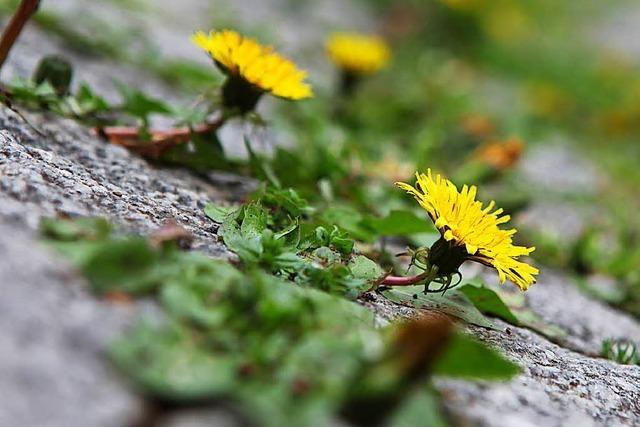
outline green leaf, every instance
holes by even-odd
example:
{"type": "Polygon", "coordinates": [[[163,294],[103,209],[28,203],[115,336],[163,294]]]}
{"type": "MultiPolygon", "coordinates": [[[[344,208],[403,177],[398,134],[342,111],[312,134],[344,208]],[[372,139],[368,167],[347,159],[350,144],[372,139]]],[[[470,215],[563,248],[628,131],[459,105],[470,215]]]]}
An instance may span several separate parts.
{"type": "Polygon", "coordinates": [[[330,233],[324,226],[318,226],[312,230],[308,230],[304,238],[299,246],[299,249],[305,250],[322,247],[331,247],[344,256],[348,256],[352,254],[355,243],[355,241],[348,237],[347,233],[341,231],[337,226],[334,226],[330,233]]]}
{"type": "Polygon", "coordinates": [[[179,274],[167,280],[166,284],[161,288],[160,299],[169,312],[176,318],[191,322],[198,326],[211,328],[222,326],[227,317],[221,308],[218,300],[211,296],[227,289],[243,279],[243,275],[236,269],[228,263],[214,260],[199,254],[186,253],[179,258],[179,274]]]}
{"type": "Polygon", "coordinates": [[[278,240],[288,235],[298,229],[299,225],[297,220],[296,220],[280,231],[274,234],[274,238],[278,240]]]}
{"type": "Polygon", "coordinates": [[[225,395],[232,391],[237,381],[237,368],[239,363],[233,353],[219,355],[200,348],[192,338],[188,330],[177,326],[152,326],[142,323],[125,337],[112,344],[109,349],[109,355],[117,366],[128,374],[129,378],[148,394],[166,400],[181,402],[195,401],[225,395]]]}
{"type": "Polygon", "coordinates": [[[153,289],[161,283],[162,278],[160,274],[154,274],[153,268],[159,260],[160,254],[149,246],[146,240],[139,238],[131,238],[133,239],[106,241],[95,247],[91,255],[82,266],[82,270],[90,281],[94,291],[100,293],[115,290],[132,293],[144,293],[153,289]]]}
{"type": "Polygon", "coordinates": [[[240,227],[240,231],[244,237],[251,239],[254,238],[259,238],[267,227],[268,220],[268,214],[264,208],[262,207],[260,203],[250,203],[244,207],[244,216],[240,227]]]}
{"type": "Polygon", "coordinates": [[[122,83],[115,81],[114,83],[118,91],[122,97],[122,104],[119,108],[124,112],[136,117],[142,119],[144,123],[147,123],[149,115],[156,113],[161,114],[169,114],[172,110],[169,105],[159,99],[151,97],[140,91],[130,87],[122,83]]]}
{"type": "Polygon", "coordinates": [[[94,93],[86,83],[82,83],[79,88],[75,96],[72,98],[75,102],[74,114],[81,116],[89,114],[94,114],[104,112],[110,109],[109,103],[102,97],[94,93]]]}
{"type": "Polygon", "coordinates": [[[443,295],[439,293],[423,294],[424,286],[409,286],[407,287],[396,287],[382,291],[382,294],[393,302],[400,303],[417,308],[422,308],[439,311],[458,318],[472,324],[496,330],[501,330],[503,329],[483,315],[467,297],[463,293],[456,290],[449,290],[443,295]]]}
{"type": "Polygon", "coordinates": [[[178,144],[160,156],[163,163],[181,166],[197,172],[207,173],[212,170],[216,170],[229,171],[240,166],[230,160],[226,159],[223,148],[216,133],[210,133],[206,135],[193,135],[189,144],[178,144]]]}
{"type": "Polygon", "coordinates": [[[366,227],[373,229],[380,235],[387,236],[405,236],[418,233],[434,232],[435,228],[427,217],[422,218],[409,211],[399,210],[392,210],[386,217],[380,218],[367,218],[363,221],[366,227]]]}
{"type": "Polygon", "coordinates": [[[355,278],[363,279],[369,282],[373,282],[376,281],[385,275],[385,271],[376,263],[372,260],[362,255],[358,255],[353,257],[349,263],[348,267],[355,278]]]}
{"type": "Polygon", "coordinates": [[[204,211],[205,215],[215,222],[218,223],[222,223],[226,220],[229,215],[238,210],[238,207],[224,206],[210,203],[205,206],[204,211]]]}
{"type": "Polygon", "coordinates": [[[193,127],[206,121],[209,115],[208,111],[199,107],[171,106],[171,115],[175,121],[175,126],[184,126],[193,127]]]}
{"type": "Polygon", "coordinates": [[[456,289],[464,294],[482,313],[500,318],[516,326],[526,327],[544,335],[553,340],[558,340],[566,336],[566,332],[557,326],[547,323],[541,318],[526,306],[524,295],[503,292],[499,293],[491,289],[486,287],[480,282],[476,283],[469,283],[456,289]]]}
{"type": "Polygon", "coordinates": [[[449,377],[465,379],[506,380],[511,378],[520,372],[520,368],[514,363],[508,360],[495,350],[463,333],[455,333],[446,350],[435,364],[433,371],[434,374],[449,377]]]}
{"type": "Polygon", "coordinates": [[[422,386],[405,398],[398,409],[394,413],[388,423],[388,427],[414,427],[418,426],[441,427],[447,427],[448,425],[443,417],[440,407],[439,399],[435,392],[430,388],[422,386]]]}
{"type": "Polygon", "coordinates": [[[108,221],[103,218],[79,218],[73,221],[64,219],[50,218],[43,218],[40,223],[40,232],[47,238],[59,241],[96,240],[101,240],[107,238],[111,232],[111,227],[108,221]]]}
{"type": "Polygon", "coordinates": [[[312,210],[307,201],[301,197],[296,191],[290,188],[284,189],[276,188],[269,186],[257,196],[264,206],[277,209],[281,209],[293,217],[297,217],[312,210]]]}
{"type": "Polygon", "coordinates": [[[353,239],[347,237],[346,234],[342,233],[335,227],[330,236],[330,245],[340,252],[344,256],[350,255],[353,251],[355,243],[353,239]]]}
{"type": "Polygon", "coordinates": [[[340,264],[334,264],[327,267],[320,268],[310,265],[306,266],[303,270],[299,271],[296,281],[300,285],[317,289],[327,292],[331,294],[340,295],[350,299],[354,299],[368,288],[365,280],[356,278],[352,275],[348,268],[340,264]]]}
{"type": "Polygon", "coordinates": [[[281,184],[271,164],[268,159],[255,153],[246,135],[244,139],[245,146],[249,155],[249,165],[254,175],[258,178],[268,181],[269,184],[276,188],[281,188],[281,184]]]}
{"type": "Polygon", "coordinates": [[[473,303],[478,310],[485,314],[500,318],[514,325],[521,325],[518,319],[513,313],[496,292],[483,286],[476,286],[472,284],[467,284],[457,289],[461,292],[473,303]]]}
{"type": "Polygon", "coordinates": [[[9,86],[12,98],[15,102],[22,103],[26,105],[41,108],[43,103],[47,107],[52,104],[58,102],[60,99],[56,93],[52,85],[47,81],[37,84],[31,79],[17,78],[11,81],[9,86]]]}
{"type": "Polygon", "coordinates": [[[375,231],[367,227],[362,221],[363,217],[358,211],[351,207],[347,206],[330,206],[322,212],[322,220],[329,226],[335,225],[351,234],[355,238],[368,242],[375,240],[376,235],[375,231]]]}

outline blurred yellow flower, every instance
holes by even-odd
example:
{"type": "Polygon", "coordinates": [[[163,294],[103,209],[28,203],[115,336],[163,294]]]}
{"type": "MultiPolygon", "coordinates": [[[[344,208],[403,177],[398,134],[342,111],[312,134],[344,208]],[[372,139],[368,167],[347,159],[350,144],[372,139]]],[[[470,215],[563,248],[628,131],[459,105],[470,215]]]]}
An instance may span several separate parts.
{"type": "Polygon", "coordinates": [[[234,81],[231,85],[235,91],[247,92],[243,94],[227,94],[231,97],[255,97],[254,104],[262,93],[268,92],[278,97],[295,100],[313,97],[311,86],[305,82],[308,73],[297,68],[295,63],[277,53],[269,46],[263,46],[253,39],[231,30],[222,31],[212,31],[208,34],[201,31],[196,32],[191,38],[192,42],[210,55],[218,67],[234,81]]]}
{"type": "Polygon", "coordinates": [[[531,23],[527,15],[520,9],[518,5],[512,2],[504,2],[504,4],[495,4],[483,11],[482,18],[483,29],[490,37],[499,42],[507,44],[511,44],[522,41],[528,38],[532,35],[531,23]]]}
{"type": "Polygon", "coordinates": [[[518,260],[519,257],[528,255],[536,249],[513,245],[512,239],[516,229],[504,230],[498,227],[511,219],[508,215],[501,216],[503,209],[493,210],[495,205],[493,201],[484,209],[482,202],[475,200],[477,190],[475,186],[463,186],[461,191],[450,181],[438,175],[433,176],[429,168],[426,174],[416,173],[416,187],[400,182],[395,184],[413,196],[426,211],[442,236],[432,247],[429,252],[429,263],[438,267],[438,273],[442,275],[454,274],[462,263],[467,260],[477,262],[493,268],[497,271],[501,283],[508,279],[517,285],[521,290],[525,290],[536,281],[535,276],[540,272],[534,267],[518,260]]]}
{"type": "Polygon", "coordinates": [[[544,118],[551,119],[557,119],[571,112],[574,107],[572,101],[564,91],[556,85],[550,82],[538,81],[532,81],[526,86],[525,97],[529,108],[534,115],[544,118]]]}
{"type": "Polygon", "coordinates": [[[358,75],[364,75],[376,72],[386,65],[389,61],[390,57],[390,51],[385,41],[379,37],[347,32],[341,32],[330,35],[326,43],[326,50],[332,62],[345,71],[351,73],[358,75]]]}

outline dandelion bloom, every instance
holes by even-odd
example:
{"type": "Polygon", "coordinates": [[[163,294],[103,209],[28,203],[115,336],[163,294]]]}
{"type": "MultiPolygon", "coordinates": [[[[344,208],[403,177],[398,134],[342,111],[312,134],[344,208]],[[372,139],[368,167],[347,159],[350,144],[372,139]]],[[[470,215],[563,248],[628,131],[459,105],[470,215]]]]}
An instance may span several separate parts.
{"type": "Polygon", "coordinates": [[[332,34],[328,39],[326,45],[326,49],[329,56],[333,63],[343,70],[356,75],[364,75],[376,72],[388,63],[390,56],[390,52],[388,47],[384,40],[379,37],[373,36],[368,36],[355,33],[341,32],[332,34]]]}
{"type": "Polygon", "coordinates": [[[518,260],[519,257],[528,255],[536,249],[513,245],[512,239],[516,229],[504,230],[498,227],[511,219],[508,215],[501,216],[503,209],[493,210],[495,205],[493,201],[484,208],[482,202],[475,200],[477,190],[475,186],[463,186],[461,191],[450,181],[436,174],[434,177],[429,168],[426,174],[416,173],[416,187],[400,182],[395,184],[413,196],[426,211],[442,236],[432,247],[429,252],[429,262],[438,267],[439,274],[444,275],[454,274],[462,263],[468,260],[477,262],[496,269],[501,283],[508,279],[517,285],[520,289],[525,290],[536,281],[535,277],[539,271],[535,267],[518,260]]]}
{"type": "Polygon", "coordinates": [[[269,46],[263,46],[253,39],[231,30],[212,31],[208,34],[201,31],[196,32],[191,39],[193,43],[209,54],[219,68],[229,77],[223,89],[223,96],[228,106],[238,107],[245,112],[254,108],[260,96],[266,92],[278,97],[293,100],[309,98],[313,96],[311,86],[305,82],[308,73],[297,68],[296,64],[287,58],[277,53],[269,46]]]}

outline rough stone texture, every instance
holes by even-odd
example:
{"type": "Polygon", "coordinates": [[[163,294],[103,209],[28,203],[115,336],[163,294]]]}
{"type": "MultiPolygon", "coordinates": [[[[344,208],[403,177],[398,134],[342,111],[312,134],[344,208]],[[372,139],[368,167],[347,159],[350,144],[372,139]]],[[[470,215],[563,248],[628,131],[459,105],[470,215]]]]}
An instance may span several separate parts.
{"type": "Polygon", "coordinates": [[[525,294],[528,306],[545,321],[550,324],[557,325],[569,334],[561,341],[564,346],[583,353],[596,356],[600,354],[603,340],[613,338],[625,338],[640,343],[640,324],[630,316],[614,309],[599,301],[591,299],[581,292],[570,277],[545,269],[541,275],[538,283],[529,291],[525,294]]]}
{"type": "Polygon", "coordinates": [[[78,216],[105,216],[119,221],[133,231],[147,233],[172,217],[195,234],[195,247],[217,256],[225,256],[229,254],[217,241],[216,226],[203,215],[203,209],[208,202],[223,199],[229,200],[244,195],[250,187],[249,180],[238,178],[208,182],[194,177],[185,171],[156,168],[120,147],[108,144],[90,135],[88,131],[70,121],[36,116],[29,120],[46,135],[42,137],[26,126],[23,120],[5,108],[0,108],[0,141],[0,215],[25,223],[31,228],[37,228],[40,217],[57,215],[78,216]]]}
{"type": "Polygon", "coordinates": [[[503,350],[505,354],[520,365],[523,370],[521,375],[508,383],[467,382],[446,380],[438,380],[438,387],[444,394],[446,407],[462,424],[500,427],[567,426],[635,426],[640,420],[640,366],[622,366],[606,360],[590,358],[550,343],[531,331],[509,326],[510,334],[476,328],[472,328],[477,336],[503,350]]]}
{"type": "Polygon", "coordinates": [[[0,425],[34,427],[124,426],[142,414],[142,402],[120,380],[104,361],[103,348],[129,324],[135,313],[132,306],[111,305],[98,301],[88,293],[83,282],[65,262],[43,247],[28,233],[4,222],[4,218],[0,217],[0,345],[0,425]]]}
{"type": "MultiPolygon", "coordinates": [[[[443,393],[445,406],[452,418],[462,425],[474,425],[503,427],[554,426],[589,426],[596,425],[619,426],[634,426],[640,421],[640,366],[624,366],[598,358],[602,340],[608,338],[626,338],[640,342],[640,324],[630,317],[582,295],[568,277],[555,273],[545,273],[525,295],[529,308],[549,323],[563,328],[569,334],[560,341],[562,347],[530,330],[513,326],[496,319],[497,324],[505,328],[504,332],[468,326],[468,330],[482,340],[497,347],[523,368],[522,375],[507,383],[457,381],[440,379],[436,382],[437,388],[443,393]]],[[[377,295],[370,295],[363,303],[374,310],[383,324],[398,318],[418,315],[418,311],[398,306],[377,295]]]]}

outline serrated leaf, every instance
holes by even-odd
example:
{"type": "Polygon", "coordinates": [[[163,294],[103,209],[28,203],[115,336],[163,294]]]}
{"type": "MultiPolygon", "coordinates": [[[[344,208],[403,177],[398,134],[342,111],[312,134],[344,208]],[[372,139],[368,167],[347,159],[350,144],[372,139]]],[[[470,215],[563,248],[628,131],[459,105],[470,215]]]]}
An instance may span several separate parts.
{"type": "Polygon", "coordinates": [[[312,210],[307,201],[301,197],[299,195],[295,190],[289,188],[285,189],[271,187],[267,187],[259,196],[259,198],[265,206],[270,207],[278,208],[282,209],[292,216],[297,217],[308,211],[312,210]]]}
{"type": "Polygon", "coordinates": [[[205,215],[215,222],[218,223],[223,223],[228,216],[239,209],[236,207],[224,206],[216,204],[210,203],[205,206],[204,211],[205,215]]]}
{"type": "Polygon", "coordinates": [[[217,292],[223,291],[236,282],[242,280],[243,276],[237,269],[227,263],[220,261],[215,261],[198,254],[187,253],[182,256],[179,262],[180,266],[180,273],[166,283],[162,288],[160,294],[160,299],[169,312],[178,319],[188,321],[203,327],[211,327],[223,325],[224,318],[216,299],[211,297],[217,292]],[[215,277],[215,281],[210,279],[215,277]]]}
{"type": "Polygon", "coordinates": [[[365,280],[369,282],[373,282],[385,275],[385,271],[376,263],[372,260],[362,255],[357,255],[350,260],[348,267],[352,275],[356,278],[365,280]]]}
{"type": "Polygon", "coordinates": [[[240,226],[240,231],[243,237],[250,239],[259,238],[267,227],[268,219],[268,215],[264,208],[258,203],[250,203],[244,207],[244,216],[240,226]]]}
{"type": "Polygon", "coordinates": [[[118,367],[127,373],[133,381],[148,394],[165,400],[185,402],[220,396],[232,392],[237,381],[237,367],[240,363],[232,353],[217,355],[211,352],[204,351],[193,342],[187,330],[177,326],[152,326],[141,324],[128,335],[112,344],[109,349],[109,355],[118,367]]]}

